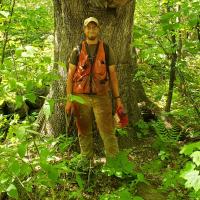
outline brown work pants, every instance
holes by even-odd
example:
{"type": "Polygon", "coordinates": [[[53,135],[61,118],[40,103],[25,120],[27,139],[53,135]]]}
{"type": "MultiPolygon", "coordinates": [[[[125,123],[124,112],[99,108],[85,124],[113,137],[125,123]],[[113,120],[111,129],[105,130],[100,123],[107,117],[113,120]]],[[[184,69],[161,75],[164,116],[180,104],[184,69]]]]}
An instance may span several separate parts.
{"type": "Polygon", "coordinates": [[[93,112],[94,114],[95,120],[101,137],[103,141],[106,155],[108,157],[116,155],[119,151],[117,139],[114,132],[114,123],[112,113],[112,106],[111,99],[108,95],[106,96],[88,95],[80,94],[82,95],[77,95],[84,99],[85,103],[83,104],[78,103],[77,107],[78,109],[78,115],[76,118],[76,123],[78,130],[79,143],[80,145],[81,150],[81,154],[89,158],[93,157],[93,139],[92,126],[93,112]]]}

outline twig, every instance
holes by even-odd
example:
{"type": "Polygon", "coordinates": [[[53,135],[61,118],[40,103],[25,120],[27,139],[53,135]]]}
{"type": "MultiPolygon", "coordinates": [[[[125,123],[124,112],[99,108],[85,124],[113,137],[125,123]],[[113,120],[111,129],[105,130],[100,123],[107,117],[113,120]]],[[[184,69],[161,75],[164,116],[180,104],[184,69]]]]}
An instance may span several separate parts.
{"type": "Polygon", "coordinates": [[[32,200],[31,196],[29,194],[26,190],[23,184],[19,178],[18,177],[17,175],[16,177],[17,179],[20,184],[29,198],[31,200],[32,200]]]}
{"type": "Polygon", "coordinates": [[[86,188],[88,188],[90,184],[91,177],[92,165],[92,159],[90,159],[90,164],[89,168],[87,181],[86,188]]]}
{"type": "MultiPolygon", "coordinates": [[[[1,65],[3,65],[4,61],[5,55],[6,46],[8,41],[8,36],[9,26],[8,27],[7,25],[7,27],[4,34],[4,38],[5,38],[2,51],[1,65]]],[[[11,24],[12,16],[14,11],[15,1],[16,0],[13,0],[13,1],[10,13],[10,17],[8,22],[8,26],[9,25],[11,24]]]]}

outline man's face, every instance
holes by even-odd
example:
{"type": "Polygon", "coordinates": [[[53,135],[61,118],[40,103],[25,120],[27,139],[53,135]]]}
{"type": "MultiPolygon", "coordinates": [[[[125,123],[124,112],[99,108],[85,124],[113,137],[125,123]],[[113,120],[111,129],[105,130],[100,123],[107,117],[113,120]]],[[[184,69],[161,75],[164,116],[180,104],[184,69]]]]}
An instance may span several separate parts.
{"type": "Polygon", "coordinates": [[[86,26],[84,27],[84,31],[86,38],[88,38],[90,40],[94,40],[98,37],[99,33],[99,28],[95,22],[91,22],[86,26]]]}

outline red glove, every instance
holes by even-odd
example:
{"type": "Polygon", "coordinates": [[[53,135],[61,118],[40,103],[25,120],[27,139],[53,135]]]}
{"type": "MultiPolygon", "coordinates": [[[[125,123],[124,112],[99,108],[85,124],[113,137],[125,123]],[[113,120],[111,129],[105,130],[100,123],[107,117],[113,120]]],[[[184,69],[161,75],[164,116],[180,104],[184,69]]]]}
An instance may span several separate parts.
{"type": "Polygon", "coordinates": [[[116,112],[117,115],[119,119],[119,124],[121,129],[122,128],[128,125],[128,116],[126,112],[124,111],[123,107],[117,107],[116,112]]]}

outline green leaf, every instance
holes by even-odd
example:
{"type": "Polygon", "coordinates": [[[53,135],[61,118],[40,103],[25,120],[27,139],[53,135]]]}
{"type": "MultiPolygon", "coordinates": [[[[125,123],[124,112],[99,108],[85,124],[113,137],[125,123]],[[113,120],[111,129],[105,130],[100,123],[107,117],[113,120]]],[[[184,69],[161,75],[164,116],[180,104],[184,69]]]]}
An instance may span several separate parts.
{"type": "Polygon", "coordinates": [[[63,62],[60,61],[56,63],[61,67],[65,68],[66,66],[67,65],[63,62]]]}
{"type": "Polygon", "coordinates": [[[193,160],[194,163],[198,166],[200,166],[200,151],[197,151],[193,152],[190,156],[193,160]]]}
{"type": "Polygon", "coordinates": [[[28,176],[32,171],[31,166],[30,168],[29,164],[25,163],[23,163],[20,168],[21,169],[20,173],[26,176],[28,176]]]}
{"type": "Polygon", "coordinates": [[[7,18],[10,14],[8,11],[0,11],[0,14],[7,18]]]}
{"type": "Polygon", "coordinates": [[[18,147],[18,153],[21,158],[23,158],[25,156],[27,149],[28,144],[25,142],[21,143],[18,147]]]}
{"type": "Polygon", "coordinates": [[[193,187],[196,192],[200,189],[200,178],[199,171],[197,170],[195,170],[195,165],[191,162],[187,162],[185,168],[181,171],[180,176],[181,177],[185,179],[186,180],[185,187],[190,188],[192,188],[193,187]]]}
{"type": "Polygon", "coordinates": [[[76,174],[76,180],[80,188],[83,189],[84,187],[84,180],[82,179],[81,178],[79,174],[77,172],[76,174]]]}
{"type": "Polygon", "coordinates": [[[44,113],[47,119],[50,117],[54,109],[54,100],[52,99],[48,100],[45,102],[43,109],[44,111],[44,113]]]}
{"type": "Polygon", "coordinates": [[[15,53],[16,56],[19,57],[20,57],[24,49],[25,48],[20,47],[18,48],[16,48],[15,53]]]}
{"type": "Polygon", "coordinates": [[[82,97],[74,95],[71,95],[70,97],[70,101],[75,102],[77,102],[81,104],[85,104],[86,102],[82,97]]]}
{"type": "Polygon", "coordinates": [[[28,99],[30,102],[35,103],[37,97],[36,96],[34,93],[29,93],[25,95],[26,99],[28,99]]]}
{"type": "Polygon", "coordinates": [[[58,178],[59,176],[58,169],[50,165],[49,164],[48,173],[48,177],[55,182],[58,178]]]}
{"type": "Polygon", "coordinates": [[[181,170],[180,177],[184,178],[185,177],[187,173],[195,169],[195,165],[191,162],[187,162],[183,170],[181,170]]]}
{"type": "Polygon", "coordinates": [[[27,82],[26,80],[25,86],[26,84],[26,89],[29,93],[30,92],[33,90],[34,86],[34,81],[30,80],[28,80],[27,82]]]}
{"type": "Polygon", "coordinates": [[[173,12],[168,12],[166,13],[161,16],[161,20],[162,24],[165,23],[167,23],[168,24],[170,19],[173,18],[175,13],[173,12]]]}
{"type": "Polygon", "coordinates": [[[26,131],[25,127],[21,126],[19,126],[15,131],[16,137],[20,139],[20,140],[24,138],[25,136],[26,131]]]}
{"type": "Polygon", "coordinates": [[[187,180],[185,184],[186,188],[190,188],[193,187],[196,192],[200,189],[200,180],[199,171],[195,170],[194,170],[190,172],[185,176],[186,181],[187,180]]]}
{"type": "Polygon", "coordinates": [[[27,46],[29,45],[25,46],[26,51],[24,52],[22,52],[21,56],[24,57],[30,58],[28,57],[32,58],[36,56],[34,55],[37,50],[37,48],[32,46],[27,46]]]}
{"type": "Polygon", "coordinates": [[[50,64],[51,62],[51,57],[45,56],[43,58],[44,62],[50,64]]]}
{"type": "Polygon", "coordinates": [[[33,59],[34,55],[28,52],[22,52],[21,56],[27,58],[31,58],[32,57],[33,59]]]}
{"type": "Polygon", "coordinates": [[[10,90],[13,91],[11,90],[16,90],[17,86],[16,80],[12,78],[10,79],[9,80],[10,90]]]}
{"type": "Polygon", "coordinates": [[[47,158],[48,157],[50,153],[49,149],[44,147],[44,149],[43,147],[40,151],[40,161],[42,162],[46,162],[47,158]]]}
{"type": "Polygon", "coordinates": [[[9,171],[16,176],[18,176],[20,172],[20,165],[18,161],[14,159],[12,159],[10,160],[9,171]]]}
{"type": "Polygon", "coordinates": [[[7,191],[7,194],[11,197],[17,199],[18,199],[18,192],[16,186],[12,184],[10,184],[6,191],[7,191]]]}
{"type": "Polygon", "coordinates": [[[55,101],[52,99],[49,100],[50,110],[52,114],[54,111],[54,109],[55,101]]]}
{"type": "Polygon", "coordinates": [[[23,104],[23,97],[18,95],[17,95],[15,99],[16,103],[16,108],[20,108],[23,104]]]}
{"type": "Polygon", "coordinates": [[[140,182],[145,182],[146,184],[146,181],[144,175],[141,173],[137,173],[137,181],[140,182]]]}
{"type": "Polygon", "coordinates": [[[198,151],[200,148],[200,142],[198,142],[189,144],[183,146],[180,152],[181,154],[190,155],[191,155],[193,151],[197,149],[198,151]]]}
{"type": "Polygon", "coordinates": [[[119,192],[119,196],[120,198],[118,199],[123,200],[132,200],[132,196],[130,192],[126,189],[123,190],[119,192]]]}
{"type": "Polygon", "coordinates": [[[126,151],[120,151],[115,157],[111,157],[107,159],[106,165],[103,166],[102,171],[108,173],[109,177],[110,175],[114,175],[118,177],[122,177],[124,175],[134,175],[134,170],[133,172],[134,166],[134,164],[128,160],[128,152],[126,151]]]}

